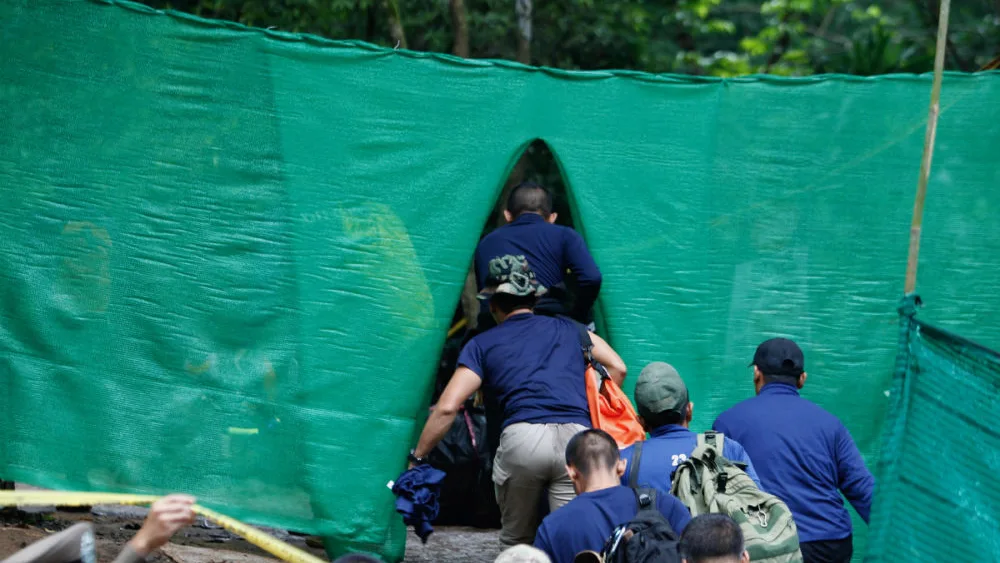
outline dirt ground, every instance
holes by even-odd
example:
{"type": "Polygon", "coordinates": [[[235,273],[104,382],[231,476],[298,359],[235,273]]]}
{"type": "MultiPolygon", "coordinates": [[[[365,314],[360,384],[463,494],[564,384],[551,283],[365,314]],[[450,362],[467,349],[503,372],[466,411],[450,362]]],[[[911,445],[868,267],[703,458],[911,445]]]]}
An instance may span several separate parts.
{"type": "MultiPolygon", "coordinates": [[[[133,509],[129,514],[121,515],[105,512],[99,508],[92,513],[62,512],[28,513],[9,509],[0,511],[0,560],[51,533],[60,531],[80,521],[91,521],[95,525],[98,562],[110,563],[142,523],[142,511],[133,509]]],[[[456,527],[438,527],[425,546],[412,532],[407,543],[405,563],[448,563],[491,562],[499,552],[498,531],[456,527]]],[[[250,554],[253,561],[261,561],[265,558],[272,559],[270,555],[239,537],[201,519],[193,526],[186,528],[174,536],[172,544],[200,549],[179,549],[172,552],[174,557],[158,552],[150,555],[149,563],[195,563],[193,554],[198,553],[199,563],[247,562],[237,554],[250,554]]],[[[323,550],[307,545],[305,537],[278,530],[266,530],[280,539],[309,552],[324,560],[328,559],[323,550]]]]}

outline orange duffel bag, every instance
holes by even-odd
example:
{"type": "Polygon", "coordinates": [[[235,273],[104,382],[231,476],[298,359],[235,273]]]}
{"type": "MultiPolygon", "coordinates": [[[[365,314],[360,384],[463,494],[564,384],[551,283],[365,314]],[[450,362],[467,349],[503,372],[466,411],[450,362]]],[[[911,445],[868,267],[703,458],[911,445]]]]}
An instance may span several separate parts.
{"type": "Polygon", "coordinates": [[[592,426],[605,431],[614,438],[620,449],[645,439],[645,431],[639,422],[638,417],[628,397],[609,375],[605,367],[595,360],[592,353],[593,343],[587,328],[580,324],[580,342],[586,365],[585,375],[587,396],[592,426]]]}

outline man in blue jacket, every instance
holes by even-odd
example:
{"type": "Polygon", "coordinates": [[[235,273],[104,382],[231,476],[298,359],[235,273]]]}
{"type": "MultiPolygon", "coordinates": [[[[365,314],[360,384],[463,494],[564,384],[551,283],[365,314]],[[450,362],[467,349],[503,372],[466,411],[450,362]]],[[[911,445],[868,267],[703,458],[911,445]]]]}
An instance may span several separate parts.
{"type": "MultiPolygon", "coordinates": [[[[689,429],[693,414],[694,404],[690,402],[686,386],[674,367],[664,362],[652,362],[642,370],[636,384],[634,396],[641,422],[650,435],[648,440],[621,450],[621,458],[627,462],[626,472],[622,477],[622,484],[632,486],[649,486],[670,492],[672,476],[678,465],[684,462],[696,447],[698,435],[689,429]]],[[[729,436],[725,436],[721,454],[730,461],[746,464],[746,474],[760,487],[760,482],[750,458],[740,444],[729,436]]]]}
{"type": "MultiPolygon", "coordinates": [[[[572,563],[578,553],[589,550],[599,552],[616,527],[631,521],[639,509],[636,491],[618,484],[624,466],[620,460],[617,445],[611,436],[599,429],[589,429],[576,434],[569,442],[565,450],[566,469],[577,493],[578,497],[544,518],[533,545],[547,553],[553,563],[572,563]]],[[[679,536],[691,518],[687,508],[675,497],[666,492],[659,491],[655,496],[656,507],[679,536]]]]}
{"type": "Polygon", "coordinates": [[[789,506],[798,529],[801,549],[805,563],[850,562],[853,552],[851,518],[840,497],[841,492],[867,524],[874,487],[874,480],[849,432],[835,416],[798,395],[807,378],[802,350],[791,340],[776,338],[764,342],[757,348],[752,364],[754,368],[753,379],[757,395],[736,405],[719,416],[714,425],[715,429],[739,440],[756,464],[764,490],[779,497],[789,506]]]}
{"type": "MultiPolygon", "coordinates": [[[[600,291],[602,276],[581,235],[569,227],[554,225],[558,215],[553,212],[553,201],[551,193],[543,187],[533,183],[522,183],[514,188],[509,195],[504,213],[508,224],[496,229],[481,240],[474,255],[477,290],[484,289],[489,272],[489,264],[492,259],[506,255],[524,255],[531,266],[540,284],[548,290],[547,295],[539,299],[534,311],[538,314],[551,315],[564,314],[584,324],[592,323],[592,308],[600,291]],[[565,277],[567,269],[576,277],[576,297],[571,309],[566,308],[567,300],[565,277]]],[[[492,325],[488,316],[482,313],[479,319],[489,326],[480,327],[482,331],[492,325]]]]}

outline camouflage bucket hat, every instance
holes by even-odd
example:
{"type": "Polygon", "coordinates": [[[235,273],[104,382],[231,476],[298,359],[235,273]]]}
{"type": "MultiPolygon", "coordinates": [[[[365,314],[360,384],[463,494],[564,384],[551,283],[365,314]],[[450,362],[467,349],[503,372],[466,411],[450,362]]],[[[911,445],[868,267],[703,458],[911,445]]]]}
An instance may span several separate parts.
{"type": "Polygon", "coordinates": [[[489,299],[494,293],[504,293],[519,296],[540,296],[546,292],[546,288],[540,285],[526,259],[523,255],[507,255],[494,258],[488,264],[489,272],[484,285],[484,289],[477,295],[479,299],[489,299]]]}

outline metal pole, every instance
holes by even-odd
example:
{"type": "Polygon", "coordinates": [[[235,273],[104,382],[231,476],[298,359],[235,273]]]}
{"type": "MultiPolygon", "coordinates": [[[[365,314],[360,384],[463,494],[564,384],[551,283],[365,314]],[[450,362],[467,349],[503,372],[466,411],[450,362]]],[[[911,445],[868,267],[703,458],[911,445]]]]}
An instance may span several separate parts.
{"type": "Polygon", "coordinates": [[[933,81],[926,134],[910,232],[908,260],[905,284],[905,295],[915,292],[923,214],[927,186],[929,178],[940,105],[939,101],[946,48],[947,33],[950,10],[950,0],[941,0],[940,8],[933,81]]]}

